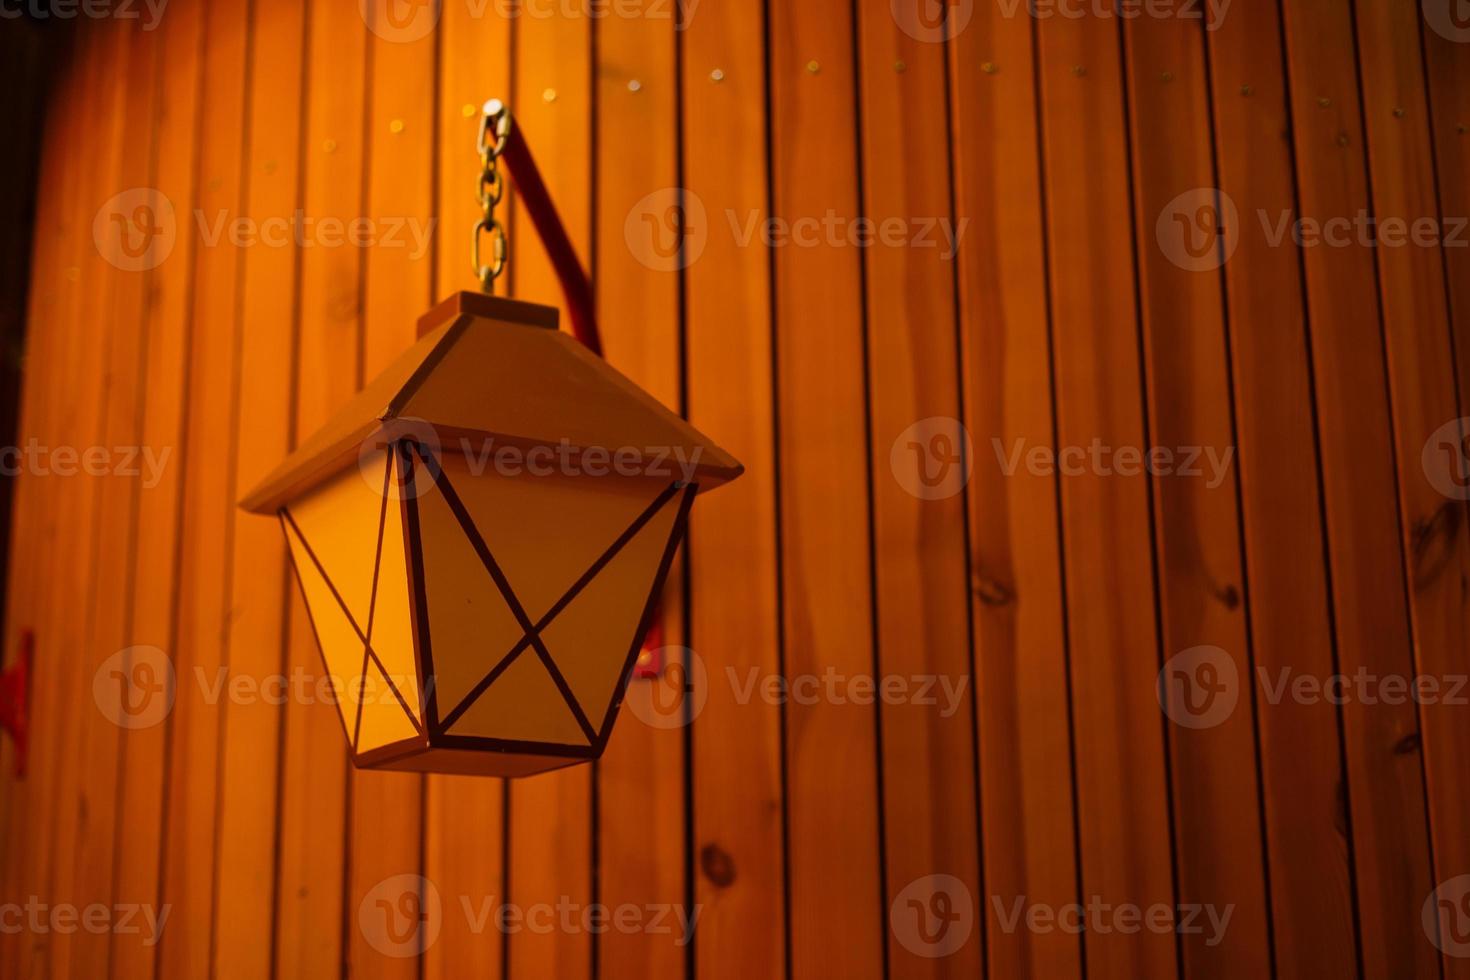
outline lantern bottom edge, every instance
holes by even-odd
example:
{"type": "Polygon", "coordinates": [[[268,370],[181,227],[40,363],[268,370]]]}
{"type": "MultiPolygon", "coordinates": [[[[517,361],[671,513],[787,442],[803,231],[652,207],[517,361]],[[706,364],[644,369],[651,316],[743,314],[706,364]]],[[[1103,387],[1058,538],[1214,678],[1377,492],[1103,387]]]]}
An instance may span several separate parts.
{"type": "Polygon", "coordinates": [[[591,761],[601,754],[590,748],[579,751],[570,746],[530,746],[507,749],[488,743],[484,748],[462,748],[437,745],[425,739],[414,738],[353,755],[352,762],[359,769],[515,778],[535,775],[591,761]]]}

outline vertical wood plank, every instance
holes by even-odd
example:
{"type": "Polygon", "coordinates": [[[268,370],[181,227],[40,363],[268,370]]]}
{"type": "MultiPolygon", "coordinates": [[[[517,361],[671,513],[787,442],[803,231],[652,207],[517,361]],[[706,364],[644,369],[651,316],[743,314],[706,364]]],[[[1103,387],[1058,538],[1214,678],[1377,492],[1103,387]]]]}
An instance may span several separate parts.
{"type": "MultiPolygon", "coordinates": [[[[1327,576],[1314,399],[1300,249],[1289,237],[1274,243],[1259,216],[1275,221],[1296,209],[1290,129],[1278,4],[1258,1],[1237,4],[1209,36],[1219,189],[1236,210],[1235,245],[1224,266],[1229,319],[1254,670],[1273,684],[1293,675],[1328,678],[1336,672],[1330,589],[1327,576]]],[[[1276,975],[1284,980],[1357,977],[1356,926],[1339,711],[1332,703],[1263,698],[1255,677],[1246,676],[1246,687],[1257,689],[1276,975]]]]}
{"type": "Polygon", "coordinates": [[[1202,449],[1207,465],[1156,474],[1152,478],[1164,667],[1160,682],[1167,694],[1179,901],[1217,909],[1235,908],[1226,934],[1181,933],[1184,973],[1191,978],[1221,978],[1271,972],[1253,700],[1249,686],[1253,663],[1247,628],[1233,413],[1220,275],[1214,263],[1183,250],[1179,227],[1159,224],[1177,216],[1182,199],[1192,208],[1213,203],[1214,173],[1203,35],[1196,20],[1144,16],[1125,23],[1125,50],[1148,405],[1150,445],[1186,453],[1202,449]],[[1213,670],[1221,657],[1234,664],[1237,680],[1223,696],[1237,703],[1193,700],[1201,669],[1188,652],[1204,646],[1213,670]]]}
{"type": "MultiPolygon", "coordinates": [[[[1377,262],[1397,454],[1400,521],[1414,642],[1414,674],[1441,678],[1464,677],[1470,667],[1466,582],[1470,580],[1470,536],[1463,500],[1455,484],[1435,486],[1437,471],[1425,466],[1426,450],[1448,424],[1455,430],[1460,460],[1468,433],[1454,421],[1464,415],[1458,387],[1444,264],[1438,235],[1423,236],[1422,229],[1436,226],[1441,212],[1435,182],[1435,165],[1418,8],[1379,0],[1363,0],[1355,6],[1371,207],[1383,240],[1373,251],[1377,262]]],[[[1418,707],[1435,884],[1470,873],[1470,839],[1464,832],[1464,816],[1470,809],[1470,726],[1465,725],[1465,708],[1434,697],[1418,707]]],[[[1470,978],[1470,962],[1446,952],[1441,958],[1445,978],[1470,978]]]]}
{"type": "MultiPolygon", "coordinates": [[[[96,577],[96,595],[81,656],[81,673],[72,697],[85,690],[116,652],[130,645],[137,506],[146,468],[139,464],[136,474],[122,471],[117,454],[141,443],[142,366],[146,355],[143,316],[147,271],[103,266],[93,286],[104,293],[106,335],[98,443],[112,459],[105,474],[83,478],[98,482],[99,505],[90,561],[96,577]]],[[[84,908],[97,902],[110,907],[112,901],[120,738],[119,722],[79,697],[82,708],[77,720],[79,738],[78,763],[63,814],[74,814],[73,840],[59,842],[74,859],[71,880],[60,880],[53,900],[84,908]]],[[[120,193],[152,182],[157,36],[125,25],[109,30],[108,42],[118,46],[117,71],[137,80],[136,85],[118,89],[112,110],[118,121],[114,165],[102,186],[120,193]]],[[[106,933],[83,930],[54,940],[52,967],[55,976],[96,976],[107,972],[110,943],[106,933]]]]}
{"type": "MultiPolygon", "coordinates": [[[[61,502],[56,545],[62,554],[52,606],[41,628],[54,644],[52,702],[34,732],[38,752],[29,765],[47,769],[40,794],[44,802],[39,823],[28,828],[27,847],[37,852],[25,901],[32,895],[49,908],[74,902],[78,883],[77,844],[87,822],[86,779],[89,773],[83,752],[94,733],[99,743],[106,737],[87,715],[96,707],[75,694],[91,684],[95,646],[116,637],[118,604],[90,600],[101,583],[98,572],[99,557],[112,536],[102,522],[118,517],[103,490],[125,494],[116,481],[86,471],[86,455],[106,442],[115,338],[98,340],[88,336],[84,324],[111,319],[115,272],[89,235],[91,219],[112,196],[128,141],[123,130],[126,100],[119,91],[103,99],[103,121],[90,133],[97,150],[96,169],[75,192],[82,198],[69,233],[74,251],[66,279],[83,293],[72,308],[64,378],[71,391],[61,404],[50,457],[40,464],[51,471],[46,479],[61,502]],[[65,451],[83,464],[63,470],[65,451]]],[[[47,975],[70,968],[70,939],[43,919],[40,928],[28,923],[19,970],[47,975]]],[[[99,31],[85,43],[98,74],[93,81],[127,70],[130,54],[127,36],[117,31],[99,31]]],[[[130,400],[131,376],[119,386],[119,400],[130,400]]],[[[121,341],[123,366],[132,350],[129,340],[121,341]]],[[[77,95],[79,103],[86,98],[86,86],[77,95]]]]}
{"type": "Polygon", "coordinates": [[[780,643],[774,382],[772,360],[770,255],[759,237],[742,247],[728,228],[727,215],[768,208],[765,24],[759,4],[705,0],[682,32],[683,148],[689,234],[686,238],[685,309],[690,420],[746,464],[743,478],[699,500],[692,513],[688,547],[691,584],[690,640],[704,669],[705,696],[701,705],[698,667],[691,670],[691,816],[692,848],[689,893],[700,916],[692,970],[698,975],[780,976],[786,972],[782,752],[779,709],[758,699],[739,705],[726,674],[778,676],[780,643]]]}
{"type": "MultiPolygon", "coordinates": [[[[639,216],[651,213],[649,199],[669,208],[677,178],[678,140],[675,8],[644,7],[636,16],[609,16],[594,22],[596,59],[595,266],[593,271],[604,354],[608,361],[676,412],[681,410],[681,334],[678,263],[659,263],[653,240],[631,236],[651,234],[639,216]]],[[[685,738],[681,728],[652,724],[625,705],[597,769],[597,901],[611,909],[685,906],[685,738]]],[[[672,914],[668,932],[631,931],[615,926],[595,938],[597,973],[601,978],[682,977],[689,938],[672,914]]],[[[681,551],[666,581],[660,614],[667,671],[682,671],[677,645],[683,644],[684,564],[681,551]]],[[[629,683],[644,687],[666,683],[635,678],[629,683]]]]}
{"type": "MultiPolygon", "coordinates": [[[[275,931],[275,971],[278,976],[331,976],[339,974],[346,956],[343,943],[356,911],[345,906],[347,754],[336,705],[319,703],[314,696],[306,702],[288,701],[283,722],[275,931]]],[[[352,222],[363,214],[366,153],[364,143],[366,48],[369,35],[355,5],[313,0],[307,7],[305,135],[301,163],[304,174],[303,212],[321,221],[352,222]]],[[[308,437],[354,394],[362,379],[362,250],[343,244],[303,249],[300,260],[299,326],[295,372],[295,444],[308,437]]],[[[290,581],[287,670],[315,693],[325,678],[346,685],[351,679],[328,678],[296,582],[290,581]]]]}
{"type": "MultiPolygon", "coordinates": [[[[902,29],[890,2],[866,0],[859,5],[862,213],[880,229],[875,244],[864,251],[874,563],[879,675],[883,684],[899,678],[911,693],[932,682],[938,697],[882,698],[883,800],[887,889],[894,939],[889,946],[890,970],[906,976],[972,976],[982,968],[982,933],[972,913],[958,924],[968,935],[947,934],[931,945],[913,917],[911,884],[944,874],[975,897],[983,894],[979,863],[973,679],[969,622],[970,590],[962,480],[943,478],[969,463],[944,457],[931,437],[912,448],[921,420],[961,418],[954,257],[960,231],[954,223],[948,155],[932,151],[948,144],[945,46],[902,29]]],[[[923,884],[921,898],[937,896],[933,884],[923,884]]]]}
{"type": "MultiPolygon", "coordinates": [[[[470,264],[469,232],[481,214],[475,196],[480,169],[476,140],[483,102],[492,97],[510,103],[512,21],[492,4],[476,17],[470,4],[445,3],[440,24],[440,67],[438,109],[438,169],[436,301],[458,290],[480,289],[470,264]]],[[[504,935],[490,917],[479,930],[458,902],[468,896],[477,915],[495,908],[483,903],[503,901],[506,857],[504,849],[504,781],[496,779],[432,775],[426,781],[425,876],[436,885],[447,905],[439,940],[424,953],[425,980],[452,980],[465,975],[491,979],[502,974],[504,935]]],[[[497,214],[504,223],[512,208],[511,193],[505,194],[497,214]]]]}
{"type": "MultiPolygon", "coordinates": [[[[194,269],[200,241],[191,224],[198,164],[204,10],[199,2],[178,3],[160,26],[162,46],[156,189],[174,207],[177,224],[171,253],[151,274],[147,308],[147,386],[144,393],[143,445],[171,453],[158,485],[142,495],[139,508],[133,619],[132,643],[162,651],[172,665],[176,647],[185,461],[183,454],[186,419],[188,415],[194,269]]],[[[116,903],[152,907],[160,916],[161,870],[170,732],[169,723],[150,710],[144,726],[128,728],[125,738],[117,832],[116,903]]],[[[118,933],[112,936],[112,976],[120,978],[155,977],[159,948],[145,933],[118,933]]]]}
{"type": "Polygon", "coordinates": [[[238,351],[241,248],[227,231],[215,238],[220,220],[233,220],[242,213],[245,174],[242,159],[248,151],[242,122],[248,103],[249,2],[245,0],[210,3],[205,10],[201,99],[207,108],[201,117],[198,187],[187,233],[200,236],[194,260],[190,315],[193,330],[188,370],[189,406],[182,449],[183,483],[180,571],[174,651],[178,693],[168,723],[170,735],[161,872],[161,901],[173,909],[159,949],[159,974],[163,978],[199,977],[210,970],[218,809],[221,704],[211,685],[229,665],[228,620],[233,542],[235,429],[238,393],[238,351]]]}
{"type": "MultiPolygon", "coordinates": [[[[586,269],[592,237],[592,129],[591,22],[581,7],[528,7],[517,23],[513,111],[536,160],[565,227],[586,269]]],[[[591,766],[578,766],[516,782],[511,785],[510,900],[521,909],[564,902],[583,910],[592,902],[592,815],[591,766]]],[[[592,972],[592,941],[586,933],[560,930],[539,934],[523,930],[508,938],[511,975],[581,977],[592,972]]],[[[512,286],[516,298],[561,306],[564,321],[566,311],[555,276],[529,222],[516,221],[511,268],[512,286]]]]}
{"type": "MultiPolygon", "coordinates": [[[[1350,676],[1361,670],[1378,677],[1414,675],[1402,552],[1397,536],[1393,430],[1372,250],[1359,244],[1326,248],[1320,241],[1304,250],[1319,417],[1330,568],[1335,596],[1340,671],[1350,676]]],[[[1439,972],[1434,951],[1425,941],[1418,913],[1432,886],[1419,728],[1413,704],[1393,705],[1352,703],[1343,708],[1364,977],[1426,977],[1439,972]]],[[[1343,54],[1355,50],[1350,10],[1338,5],[1308,0],[1283,0],[1301,216],[1318,222],[1351,218],[1370,205],[1363,155],[1363,131],[1355,64],[1343,54]]]]}
{"type": "Polygon", "coordinates": [[[957,222],[970,222],[958,252],[966,423],[975,442],[975,467],[969,492],[972,603],[977,667],[982,834],[988,967],[990,976],[1062,980],[1081,976],[1081,942],[1061,931],[1042,933],[1007,923],[999,913],[1021,896],[1056,909],[1078,900],[1071,718],[1056,474],[1001,465],[1018,448],[1056,449],[1047,273],[1033,23],[1030,18],[1006,17],[999,6],[976,9],[974,21],[950,40],[951,103],[957,222]]]}
{"type": "MultiPolygon", "coordinates": [[[[769,61],[772,115],[772,218],[791,228],[817,228],[824,215],[835,215],[838,224],[805,239],[773,240],[774,264],[783,659],[784,680],[798,693],[829,671],[844,682],[896,666],[874,656],[870,481],[888,481],[886,471],[865,472],[869,456],[861,252],[841,238],[864,207],[859,179],[858,73],[853,12],[780,2],[770,4],[769,61]]],[[[790,961],[792,976],[882,976],[889,895],[884,895],[880,811],[892,818],[902,810],[880,794],[876,707],[862,700],[821,696],[785,699],[790,961]]],[[[901,859],[902,846],[889,851],[898,888],[915,876],[951,870],[922,861],[928,829],[896,822],[896,839],[913,839],[921,871],[901,859]]],[[[741,210],[717,234],[744,234],[753,218],[741,210]]],[[[732,675],[731,687],[750,682],[732,675]]]]}
{"type": "MultiPolygon", "coordinates": [[[[379,242],[365,251],[363,276],[364,380],[373,378],[417,340],[416,319],[429,307],[434,291],[431,229],[436,142],[437,32],[421,34],[416,25],[402,31],[386,5],[374,5],[370,19],[368,101],[365,156],[367,163],[366,216],[379,242]]],[[[412,879],[422,874],[424,775],[353,770],[350,774],[347,916],[347,970],[353,977],[417,980],[424,932],[393,909],[382,908],[368,893],[392,879],[390,895],[427,887],[412,879]],[[392,916],[387,933],[395,948],[375,948],[362,925],[373,914],[392,916]],[[406,947],[395,944],[400,933],[410,936],[406,947]]],[[[434,6],[415,9],[412,26],[426,10],[437,10],[434,6]]],[[[450,912],[457,913],[455,897],[450,895],[450,912]]]]}
{"type": "MultiPolygon", "coordinates": [[[[272,972],[272,944],[261,940],[274,930],[281,721],[285,709],[278,699],[293,696],[285,665],[288,571],[278,520],[233,510],[234,560],[229,627],[229,683],[243,680],[242,695],[224,704],[212,974],[217,977],[266,977],[272,972]]],[[[286,453],[292,441],[298,249],[292,232],[310,234],[292,221],[301,202],[301,152],[305,11],[302,5],[258,3],[253,6],[247,160],[244,200],[247,215],[270,237],[257,241],[242,257],[239,358],[240,408],[237,413],[234,499],[239,499],[262,479],[286,453]]]]}
{"type": "MultiPolygon", "coordinates": [[[[31,763],[49,769],[43,823],[33,828],[30,845],[38,851],[42,862],[34,893],[48,906],[68,902],[73,896],[76,841],[84,815],[82,746],[91,706],[72,693],[90,682],[93,632],[98,623],[98,602],[78,607],[76,596],[91,596],[99,583],[95,569],[104,514],[102,479],[79,470],[63,472],[59,454],[69,450],[80,456],[101,443],[106,431],[111,347],[108,342],[90,342],[81,324],[108,316],[113,271],[85,235],[87,213],[112,195],[107,181],[117,174],[125,143],[122,125],[124,100],[119,92],[104,101],[107,120],[94,130],[101,181],[85,181],[79,192],[85,203],[72,230],[75,263],[66,273],[70,282],[89,284],[74,310],[66,371],[68,380],[79,387],[62,405],[48,480],[64,501],[57,545],[64,555],[59,588],[45,628],[56,648],[54,721],[49,746],[42,731],[40,758],[31,763]]],[[[66,937],[45,926],[29,935],[31,968],[48,974],[68,961],[66,937]]],[[[127,68],[129,54],[125,39],[116,32],[98,32],[90,45],[101,79],[127,68]]]]}
{"type": "MultiPolygon", "coordinates": [[[[1081,473],[1061,479],[1065,577],[1073,691],[1087,693],[1074,699],[1082,900],[1139,906],[1174,905],[1165,745],[1155,688],[1159,668],[1149,491],[1146,476],[1103,471],[1083,464],[1081,473]]],[[[1076,19],[1048,18],[1038,22],[1048,225],[1059,455],[1085,452],[1094,444],[1113,448],[1143,445],[1146,438],[1131,231],[1129,167],[1117,19],[1088,16],[1076,19]]],[[[1084,936],[1087,974],[1094,977],[1164,978],[1177,976],[1173,934],[1096,934],[1084,936]]]]}

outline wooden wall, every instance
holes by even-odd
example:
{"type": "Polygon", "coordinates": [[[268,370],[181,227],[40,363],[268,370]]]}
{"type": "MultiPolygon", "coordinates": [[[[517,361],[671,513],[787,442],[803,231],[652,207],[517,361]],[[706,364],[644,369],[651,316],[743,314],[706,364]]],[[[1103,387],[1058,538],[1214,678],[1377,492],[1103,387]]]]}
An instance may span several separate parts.
{"type": "MultiPolygon", "coordinates": [[[[0,975],[12,977],[599,977],[1392,978],[1470,978],[1470,954],[1422,913],[1469,891],[1470,709],[1450,700],[1272,698],[1264,678],[1465,676],[1470,535],[1450,458],[1470,385],[1470,166],[1470,46],[1448,3],[1389,0],[1233,0],[1220,18],[1108,15],[1111,6],[950,2],[947,25],[912,0],[683,0],[573,2],[381,4],[371,0],[171,0],[159,21],[85,21],[57,74],[43,146],[20,438],[49,447],[142,447],[170,455],[158,479],[23,472],[18,481],[4,655],[32,628],[38,638],[29,775],[16,781],[3,743],[3,902],[168,908],[160,943],[127,929],[0,928],[0,975]],[[508,95],[595,282],[608,358],[745,461],[743,479],[700,500],[666,603],[671,691],[691,676],[686,711],[625,712],[601,763],[518,782],[351,771],[329,705],[206,695],[218,677],[317,676],[318,660],[275,523],[235,510],[237,496],[413,339],[415,316],[450,291],[469,287],[477,106],[508,95]],[[206,236],[219,214],[260,219],[307,216],[433,224],[427,247],[251,246],[206,236]],[[698,909],[695,942],[655,929],[501,931],[466,913],[498,902],[698,909]],[[1203,906],[1232,915],[1226,931],[1028,928],[1011,917],[1023,906],[1203,906]],[[749,678],[939,678],[965,687],[948,712],[916,699],[742,697],[749,678]],[[140,271],[108,262],[114,196],[137,187],[174,206],[167,257],[140,271]],[[1444,219],[1447,243],[1337,246],[1276,237],[1282,217],[1327,218],[1444,219]],[[1088,463],[1064,473],[1009,456],[1092,448],[1202,447],[1231,462],[1218,478],[1088,463]],[[178,678],[172,710],[137,728],[112,723],[93,691],[142,663],[178,678]],[[442,900],[433,942],[382,951],[378,900],[430,891],[442,900]],[[961,421],[971,443],[969,479],[930,493],[915,466],[938,466],[961,421]],[[1235,709],[1201,722],[1173,693],[1184,680],[1216,684],[1235,709]],[[782,244],[744,235],[763,216],[838,230],[782,244]],[[904,239],[853,247],[857,218],[903,219],[904,239]],[[957,256],[910,237],[939,219],[962,231],[957,256]]],[[[512,294],[554,303],[556,283],[527,222],[513,221],[512,294]]]]}

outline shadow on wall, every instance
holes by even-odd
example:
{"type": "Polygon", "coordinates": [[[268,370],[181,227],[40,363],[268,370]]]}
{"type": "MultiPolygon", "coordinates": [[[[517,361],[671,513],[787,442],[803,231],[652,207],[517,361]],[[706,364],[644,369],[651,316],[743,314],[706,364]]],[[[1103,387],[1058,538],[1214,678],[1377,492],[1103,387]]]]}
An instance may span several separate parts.
{"type": "MultiPolygon", "coordinates": [[[[26,309],[28,301],[37,176],[40,159],[41,133],[56,53],[64,46],[68,31],[63,26],[39,23],[27,17],[0,21],[0,93],[0,131],[9,135],[0,144],[0,184],[8,188],[26,188],[29,192],[0,194],[0,447],[16,446],[19,415],[20,379],[24,364],[26,309]]],[[[15,475],[5,469],[5,459],[0,456],[0,556],[8,556],[15,475]]],[[[11,562],[0,562],[0,634],[4,629],[6,583],[11,562]]]]}

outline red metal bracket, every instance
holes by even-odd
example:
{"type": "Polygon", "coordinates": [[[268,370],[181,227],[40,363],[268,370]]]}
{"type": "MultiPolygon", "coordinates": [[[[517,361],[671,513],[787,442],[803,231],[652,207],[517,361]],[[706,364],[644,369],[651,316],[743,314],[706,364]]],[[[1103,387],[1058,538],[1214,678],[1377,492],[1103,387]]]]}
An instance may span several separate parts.
{"type": "Polygon", "coordinates": [[[518,194],[547,252],[567,302],[574,336],[595,354],[603,355],[591,284],[561,219],[521,129],[518,118],[511,123],[502,154],[518,194]]]}
{"type": "Polygon", "coordinates": [[[15,743],[15,775],[19,778],[25,777],[28,742],[28,705],[30,680],[34,650],[34,632],[26,629],[21,635],[18,654],[14,663],[0,675],[0,728],[9,733],[15,743]]]}

